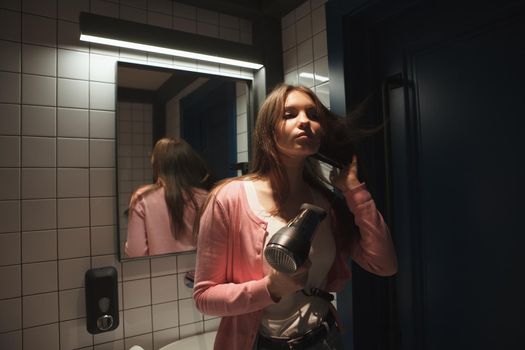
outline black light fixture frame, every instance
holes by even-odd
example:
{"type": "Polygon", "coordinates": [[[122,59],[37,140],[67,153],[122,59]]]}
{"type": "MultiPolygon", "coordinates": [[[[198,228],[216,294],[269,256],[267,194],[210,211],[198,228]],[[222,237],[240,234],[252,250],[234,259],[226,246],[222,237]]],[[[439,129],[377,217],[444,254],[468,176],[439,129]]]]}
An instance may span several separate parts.
{"type": "Polygon", "coordinates": [[[184,51],[259,64],[263,65],[263,57],[261,52],[255,46],[176,30],[130,21],[83,12],[79,15],[80,33],[82,34],[107,38],[147,45],[157,46],[165,48],[184,51]]]}

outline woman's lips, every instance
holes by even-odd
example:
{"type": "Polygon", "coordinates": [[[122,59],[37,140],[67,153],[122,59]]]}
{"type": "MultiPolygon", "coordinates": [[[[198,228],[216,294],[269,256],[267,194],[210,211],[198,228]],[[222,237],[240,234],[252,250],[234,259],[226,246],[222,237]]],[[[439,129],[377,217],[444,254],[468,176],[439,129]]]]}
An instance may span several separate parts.
{"type": "Polygon", "coordinates": [[[296,135],[296,138],[310,138],[314,136],[311,134],[309,134],[305,132],[301,132],[296,135]]]}

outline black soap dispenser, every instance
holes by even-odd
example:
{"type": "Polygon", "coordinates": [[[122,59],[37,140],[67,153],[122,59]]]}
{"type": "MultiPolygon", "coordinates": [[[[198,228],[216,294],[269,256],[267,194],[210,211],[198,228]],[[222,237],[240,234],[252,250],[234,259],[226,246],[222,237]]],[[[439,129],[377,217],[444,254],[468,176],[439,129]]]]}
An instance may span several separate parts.
{"type": "Polygon", "coordinates": [[[119,323],[118,296],[118,275],[116,270],[113,266],[104,267],[89,269],[85,274],[85,296],[86,304],[87,330],[92,334],[96,334],[113,330],[118,327],[119,323]]]}

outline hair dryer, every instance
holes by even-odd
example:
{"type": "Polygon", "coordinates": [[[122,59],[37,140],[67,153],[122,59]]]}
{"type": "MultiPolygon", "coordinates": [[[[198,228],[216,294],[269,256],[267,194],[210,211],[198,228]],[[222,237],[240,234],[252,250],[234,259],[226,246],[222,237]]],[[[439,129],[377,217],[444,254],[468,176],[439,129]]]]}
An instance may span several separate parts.
{"type": "Polygon", "coordinates": [[[274,234],[266,246],[264,252],[265,257],[269,264],[275,269],[281,272],[290,273],[294,272],[307,260],[315,231],[318,225],[326,216],[326,211],[319,207],[306,203],[302,203],[299,214],[286,225],[274,234]]]}

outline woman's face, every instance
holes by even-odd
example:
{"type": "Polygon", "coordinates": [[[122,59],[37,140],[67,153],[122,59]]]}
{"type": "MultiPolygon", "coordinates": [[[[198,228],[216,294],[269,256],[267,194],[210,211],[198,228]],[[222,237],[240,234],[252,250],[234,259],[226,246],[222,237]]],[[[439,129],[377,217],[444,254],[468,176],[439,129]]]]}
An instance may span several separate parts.
{"type": "Polygon", "coordinates": [[[290,157],[305,157],[317,153],[319,148],[323,131],[320,122],[320,117],[317,113],[314,103],[308,95],[302,92],[294,90],[289,93],[285,101],[284,112],[275,128],[277,145],[281,154],[290,157]]]}

